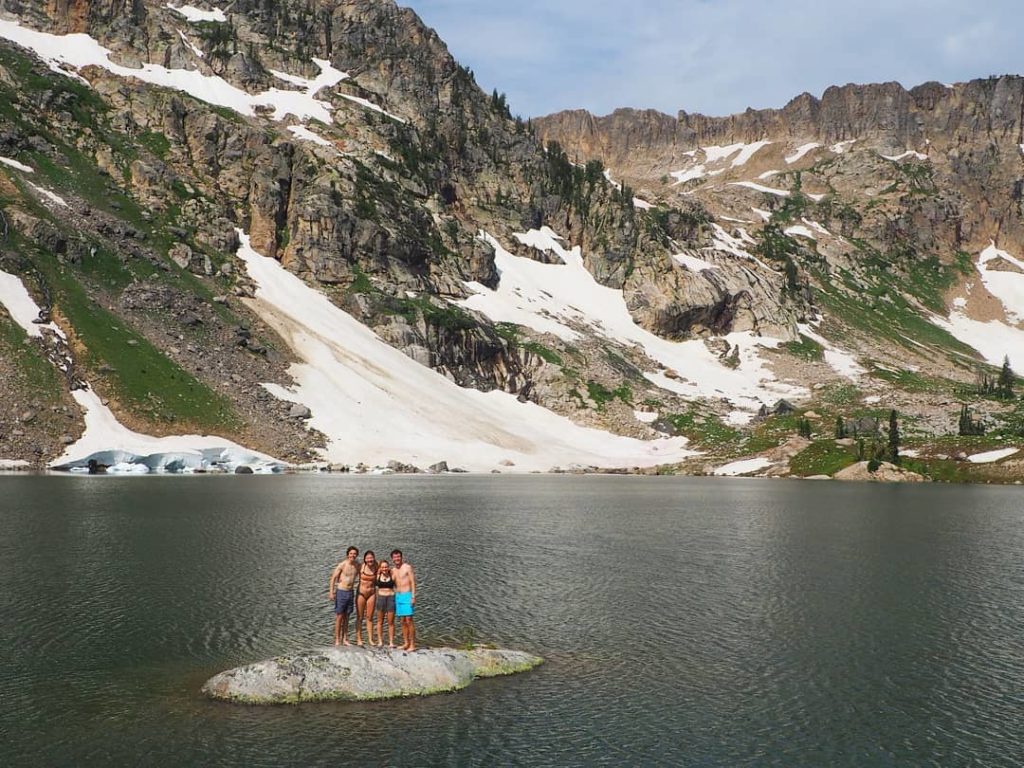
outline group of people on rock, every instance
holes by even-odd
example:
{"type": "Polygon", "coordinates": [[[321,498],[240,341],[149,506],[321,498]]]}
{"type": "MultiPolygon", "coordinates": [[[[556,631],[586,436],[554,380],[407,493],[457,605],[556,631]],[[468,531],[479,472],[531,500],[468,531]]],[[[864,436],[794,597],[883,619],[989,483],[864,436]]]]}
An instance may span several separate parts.
{"type": "Polygon", "coordinates": [[[391,552],[391,565],[386,559],[378,562],[373,551],[367,551],[359,563],[359,549],[351,545],[346,552],[346,557],[333,570],[330,578],[329,595],[334,605],[335,616],[334,645],[349,645],[348,632],[349,617],[354,605],[356,610],[355,643],[363,647],[362,628],[365,621],[367,645],[383,646],[383,633],[386,622],[388,630],[388,648],[395,648],[395,616],[401,620],[402,651],[416,651],[413,615],[416,595],[416,584],[414,571],[410,563],[404,561],[402,552],[396,549],[391,552]]]}

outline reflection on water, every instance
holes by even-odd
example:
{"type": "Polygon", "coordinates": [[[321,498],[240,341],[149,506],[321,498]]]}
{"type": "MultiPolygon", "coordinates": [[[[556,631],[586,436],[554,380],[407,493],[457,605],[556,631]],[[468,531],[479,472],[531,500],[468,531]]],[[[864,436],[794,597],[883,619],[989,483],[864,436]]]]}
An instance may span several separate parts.
{"type": "Polygon", "coordinates": [[[335,477],[205,478],[0,478],[0,734],[0,765],[712,765],[1017,765],[1024,748],[1019,726],[1024,697],[1024,520],[1017,489],[609,477],[335,477]],[[534,673],[480,683],[458,694],[414,700],[257,709],[210,703],[196,695],[204,678],[226,667],[329,640],[332,619],[326,595],[329,569],[349,544],[386,553],[399,546],[418,569],[418,632],[426,643],[474,638],[539,653],[549,662],[534,673]]]}

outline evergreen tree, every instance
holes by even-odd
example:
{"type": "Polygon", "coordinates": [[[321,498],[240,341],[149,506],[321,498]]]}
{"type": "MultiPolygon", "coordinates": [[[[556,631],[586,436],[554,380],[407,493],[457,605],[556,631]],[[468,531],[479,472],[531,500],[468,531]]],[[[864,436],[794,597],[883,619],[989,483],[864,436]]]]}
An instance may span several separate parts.
{"type": "Polygon", "coordinates": [[[1013,396],[1013,389],[1015,382],[1015,375],[1010,365],[1008,356],[1004,356],[1004,360],[1002,366],[997,382],[997,392],[1000,397],[1010,400],[1013,396]]]}
{"type": "Polygon", "coordinates": [[[888,453],[889,461],[894,464],[900,464],[899,447],[899,434],[896,410],[892,409],[889,416],[888,453]]]}
{"type": "Polygon", "coordinates": [[[841,415],[836,417],[835,434],[835,439],[844,439],[847,435],[844,422],[841,415]]]}

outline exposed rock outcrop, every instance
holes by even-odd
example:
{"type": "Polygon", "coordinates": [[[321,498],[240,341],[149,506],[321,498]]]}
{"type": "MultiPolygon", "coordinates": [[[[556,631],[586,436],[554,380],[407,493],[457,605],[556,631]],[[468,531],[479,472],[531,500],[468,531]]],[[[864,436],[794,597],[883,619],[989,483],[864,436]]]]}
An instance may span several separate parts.
{"type": "Polygon", "coordinates": [[[211,698],[246,704],[294,704],[304,702],[336,700],[372,700],[450,692],[466,687],[475,679],[508,675],[529,670],[541,664],[541,658],[523,652],[479,647],[467,650],[447,648],[421,649],[411,653],[397,650],[325,647],[302,652],[236,668],[216,675],[204,684],[203,692],[211,698]]]}

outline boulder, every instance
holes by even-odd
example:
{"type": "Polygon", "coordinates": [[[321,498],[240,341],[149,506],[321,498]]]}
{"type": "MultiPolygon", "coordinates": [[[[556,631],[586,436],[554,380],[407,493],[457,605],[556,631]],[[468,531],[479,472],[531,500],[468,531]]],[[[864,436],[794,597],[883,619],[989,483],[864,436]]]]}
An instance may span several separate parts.
{"type": "Polygon", "coordinates": [[[448,465],[446,461],[441,461],[436,463],[429,466],[428,469],[429,472],[437,474],[441,473],[445,473],[449,471],[448,465]]]}
{"type": "Polygon", "coordinates": [[[202,688],[203,693],[211,698],[245,704],[282,704],[331,700],[364,701],[456,691],[469,685],[474,679],[507,675],[529,670],[544,662],[541,658],[524,652],[479,647],[470,649],[436,648],[407,652],[382,648],[322,647],[262,661],[223,672],[209,679],[202,688]]]}
{"type": "Polygon", "coordinates": [[[298,419],[302,420],[311,418],[311,410],[306,406],[302,404],[293,404],[289,411],[289,417],[293,419],[298,419]]]}

